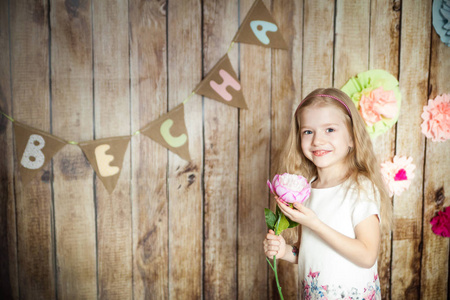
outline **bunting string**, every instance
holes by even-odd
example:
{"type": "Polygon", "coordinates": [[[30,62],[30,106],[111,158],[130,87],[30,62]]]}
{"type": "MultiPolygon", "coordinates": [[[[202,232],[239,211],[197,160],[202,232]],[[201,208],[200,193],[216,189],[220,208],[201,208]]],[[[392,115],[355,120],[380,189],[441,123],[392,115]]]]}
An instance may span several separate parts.
{"type": "Polygon", "coordinates": [[[14,119],[2,111],[0,111],[0,113],[12,122],[14,122],[14,119]]]}
{"type": "Polygon", "coordinates": [[[278,29],[278,27],[267,8],[261,0],[256,0],[252,6],[229,46],[226,53],[194,89],[191,94],[184,99],[181,104],[128,136],[114,137],[83,142],[67,141],[51,134],[18,122],[4,112],[0,111],[1,114],[14,123],[14,134],[16,141],[16,149],[22,182],[24,186],[42,169],[63,146],[67,144],[79,146],[110,194],[113,192],[120,174],[125,153],[131,138],[141,133],[167,148],[185,160],[190,161],[188,134],[185,122],[184,105],[196,94],[239,108],[247,108],[240,82],[237,75],[232,66],[228,55],[236,42],[245,43],[271,48],[287,49],[287,45],[278,29]]]}

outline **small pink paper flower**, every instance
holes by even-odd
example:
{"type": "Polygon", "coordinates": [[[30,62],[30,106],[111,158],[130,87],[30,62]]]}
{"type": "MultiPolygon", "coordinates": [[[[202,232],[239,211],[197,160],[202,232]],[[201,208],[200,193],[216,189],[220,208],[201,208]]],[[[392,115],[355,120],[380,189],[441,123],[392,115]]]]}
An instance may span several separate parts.
{"type": "Polygon", "coordinates": [[[400,157],[396,156],[393,158],[393,162],[387,161],[381,164],[381,172],[384,180],[388,188],[390,196],[396,195],[400,195],[404,191],[409,188],[411,182],[414,177],[414,171],[416,167],[412,162],[412,157],[400,157]]]}
{"type": "Polygon", "coordinates": [[[433,142],[441,142],[446,140],[450,138],[450,94],[445,94],[436,97],[434,100],[428,100],[428,105],[423,107],[423,112],[421,116],[424,121],[421,125],[422,132],[427,138],[431,138],[433,142]]]}
{"type": "Polygon", "coordinates": [[[388,119],[392,119],[396,116],[398,111],[397,103],[393,90],[385,91],[381,86],[371,91],[367,94],[362,94],[359,104],[360,106],[360,111],[361,115],[365,121],[368,126],[372,126],[376,123],[382,120],[382,118],[388,119]]]}
{"type": "Polygon", "coordinates": [[[449,207],[445,207],[443,211],[439,211],[431,220],[430,223],[432,226],[432,231],[437,235],[444,237],[450,237],[450,209],[447,208],[449,207]]]}
{"type": "Polygon", "coordinates": [[[280,200],[285,204],[290,203],[302,203],[309,197],[311,188],[309,183],[303,176],[286,173],[282,175],[275,175],[271,183],[268,179],[267,183],[272,193],[279,196],[280,200]]]}

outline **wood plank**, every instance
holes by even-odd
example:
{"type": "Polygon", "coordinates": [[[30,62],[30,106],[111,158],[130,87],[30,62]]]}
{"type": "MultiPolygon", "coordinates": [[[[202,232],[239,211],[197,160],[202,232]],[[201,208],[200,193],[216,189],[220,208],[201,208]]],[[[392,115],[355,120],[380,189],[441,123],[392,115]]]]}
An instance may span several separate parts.
{"type": "MultiPolygon", "coordinates": [[[[80,149],[75,146],[65,146],[54,158],[54,177],[55,221],[57,276],[57,294],[59,299],[80,299],[95,298],[97,294],[96,247],[95,222],[95,210],[92,191],[93,185],[93,174],[92,169],[80,149]]],[[[52,122],[53,134],[68,140],[80,141],[93,139],[93,126],[92,115],[93,111],[92,98],[92,52],[91,7],[89,2],[84,2],[52,0],[50,12],[51,36],[52,122]]]]}
{"type": "MultiPolygon", "coordinates": [[[[48,1],[23,1],[10,1],[11,51],[11,66],[13,105],[14,118],[41,130],[50,132],[49,85],[49,55],[48,42],[49,38],[48,25],[48,1]]],[[[55,273],[52,220],[52,195],[50,181],[52,177],[51,166],[47,165],[27,186],[23,186],[18,173],[15,174],[16,190],[16,209],[17,213],[19,293],[20,299],[55,299],[55,273]]]]}
{"type": "MultiPolygon", "coordinates": [[[[6,299],[19,299],[18,288],[17,251],[16,212],[14,190],[14,173],[13,124],[6,117],[0,116],[0,153],[3,153],[0,164],[0,205],[0,295],[6,299]]],[[[9,31],[10,29],[8,16],[9,10],[7,1],[0,1],[0,53],[3,53],[0,57],[0,110],[8,115],[12,116],[12,106],[10,60],[10,54],[9,31]]]]}
{"type": "MultiPolygon", "coordinates": [[[[117,0],[115,1],[93,1],[94,16],[93,20],[94,64],[95,139],[101,138],[130,135],[129,54],[128,15],[128,2],[117,0]]],[[[129,146],[124,158],[119,180],[111,196],[97,177],[95,186],[97,207],[97,240],[98,262],[98,294],[100,299],[132,299],[132,230],[130,188],[130,148],[129,146]]]]}
{"type": "MultiPolygon", "coordinates": [[[[205,149],[204,184],[205,188],[204,221],[204,295],[204,299],[237,299],[237,191],[238,137],[238,108],[225,105],[209,98],[204,99],[204,145],[205,149]]],[[[203,41],[204,65],[203,74],[206,75],[216,64],[226,52],[238,28],[238,1],[216,1],[208,0],[203,2],[203,41]]],[[[234,70],[237,71],[237,44],[229,54],[234,70]]]]}
{"type": "Polygon", "coordinates": [[[367,17],[370,15],[370,0],[359,1],[345,0],[336,1],[336,17],[335,40],[334,69],[334,81],[333,86],[340,89],[350,78],[368,69],[369,51],[369,36],[370,18],[367,17]]]}
{"type": "MultiPolygon", "coordinates": [[[[271,159],[270,174],[269,178],[272,179],[276,171],[275,159],[284,144],[290,129],[290,121],[295,110],[302,96],[302,78],[301,74],[302,68],[302,57],[303,35],[302,29],[303,19],[303,4],[298,1],[285,0],[281,1],[273,1],[273,10],[272,14],[279,27],[282,34],[288,45],[288,50],[272,50],[272,71],[271,94],[272,99],[271,128],[271,159]]],[[[284,261],[277,261],[278,275],[285,299],[298,299],[298,265],[289,263],[284,261]]],[[[278,292],[274,275],[269,267],[269,299],[278,299],[278,292]]],[[[298,228],[288,230],[292,232],[283,234],[289,244],[295,243],[298,239],[298,228]]],[[[276,203],[272,195],[270,195],[270,208],[274,211],[276,203]]]]}
{"type": "Polygon", "coordinates": [[[304,16],[303,61],[302,98],[317,88],[324,88],[332,86],[333,65],[334,22],[334,12],[335,8],[334,1],[329,0],[325,1],[306,1],[304,4],[304,16]]]}
{"type": "MultiPolygon", "coordinates": [[[[448,299],[449,291],[448,286],[449,276],[448,272],[449,258],[449,242],[448,238],[444,238],[436,235],[432,232],[430,222],[437,212],[450,205],[450,196],[449,192],[450,184],[450,178],[448,174],[450,173],[450,142],[434,142],[430,139],[426,139],[426,160],[424,178],[424,189],[425,191],[423,225],[423,250],[421,276],[421,299],[448,299]]],[[[432,35],[430,70],[430,87],[431,93],[428,98],[433,99],[437,96],[450,92],[450,83],[448,79],[450,67],[450,48],[440,41],[439,37],[433,28],[432,35]]]]}
{"type": "MultiPolygon", "coordinates": [[[[239,158],[238,233],[238,299],[262,299],[267,297],[268,290],[267,283],[267,273],[268,267],[264,255],[254,255],[262,252],[261,246],[266,230],[266,226],[263,215],[264,209],[269,203],[266,182],[269,176],[270,142],[270,108],[271,50],[266,48],[254,45],[240,44],[240,55],[241,83],[248,108],[240,111],[239,158]]],[[[250,0],[240,1],[240,12],[244,19],[254,1],[250,0]]],[[[266,7],[270,8],[270,1],[264,1],[266,7]]]]}
{"type": "MultiPolygon", "coordinates": [[[[169,299],[197,299],[201,297],[202,291],[202,258],[203,254],[202,245],[203,222],[202,211],[202,171],[203,167],[202,134],[202,102],[200,96],[194,95],[185,106],[185,115],[186,125],[189,137],[189,149],[192,161],[187,163],[169,150],[169,172],[168,176],[169,210],[169,299]]],[[[168,110],[173,109],[189,96],[195,87],[201,80],[202,71],[201,52],[201,2],[193,0],[178,2],[169,1],[168,8],[168,87],[168,110]]]]}
{"type": "Polygon", "coordinates": [[[392,253],[392,284],[396,288],[391,290],[391,299],[420,299],[420,266],[418,262],[421,258],[420,246],[422,242],[420,232],[406,239],[402,239],[400,234],[406,226],[413,224],[418,228],[422,228],[422,207],[424,150],[425,140],[420,130],[422,108],[427,100],[430,41],[431,23],[429,17],[431,13],[431,2],[417,1],[402,2],[400,69],[400,88],[402,95],[402,109],[397,126],[397,137],[396,156],[413,156],[413,162],[416,166],[415,177],[412,181],[410,188],[399,196],[394,196],[394,222],[392,253]]]}
{"type": "MultiPolygon", "coordinates": [[[[133,291],[134,299],[168,299],[168,201],[166,180],[167,166],[167,150],[160,145],[144,136],[139,135],[132,139],[132,179],[133,251],[133,291]]],[[[166,18],[167,14],[165,4],[140,0],[132,0],[129,7],[131,40],[130,49],[131,96],[132,106],[132,131],[138,130],[167,111],[166,18]]]]}
{"type": "MultiPolygon", "coordinates": [[[[379,1],[371,1],[370,46],[370,50],[369,69],[383,69],[387,71],[398,79],[399,57],[400,2],[396,2],[393,6],[390,0],[381,0],[379,1]]],[[[391,281],[391,270],[390,266],[391,258],[391,233],[383,233],[378,260],[378,268],[382,299],[390,299],[391,281]]],[[[377,157],[380,162],[391,160],[395,153],[395,139],[396,131],[394,125],[389,131],[372,139],[373,144],[375,145],[374,150],[377,157]]]]}

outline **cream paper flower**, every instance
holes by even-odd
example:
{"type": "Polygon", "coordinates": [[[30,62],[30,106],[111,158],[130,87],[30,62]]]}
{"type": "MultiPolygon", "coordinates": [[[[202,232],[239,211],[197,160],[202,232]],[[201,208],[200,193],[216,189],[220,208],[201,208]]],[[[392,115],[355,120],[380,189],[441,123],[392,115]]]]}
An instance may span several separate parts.
{"type": "Polygon", "coordinates": [[[395,156],[392,161],[387,161],[381,164],[381,172],[384,180],[389,191],[389,196],[397,195],[401,195],[404,191],[408,189],[414,176],[414,171],[416,167],[413,163],[412,165],[413,158],[409,157],[401,156],[402,157],[395,156]]]}

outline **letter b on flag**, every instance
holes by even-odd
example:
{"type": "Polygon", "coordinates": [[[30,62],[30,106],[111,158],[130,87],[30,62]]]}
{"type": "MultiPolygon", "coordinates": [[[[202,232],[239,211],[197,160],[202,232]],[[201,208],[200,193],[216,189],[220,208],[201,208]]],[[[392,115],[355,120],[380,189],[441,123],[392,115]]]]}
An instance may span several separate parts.
{"type": "Polygon", "coordinates": [[[21,161],[21,165],[26,168],[34,170],[38,169],[42,167],[45,161],[45,154],[41,151],[45,145],[45,139],[41,136],[36,134],[32,134],[29,138],[24,152],[21,161]]]}

